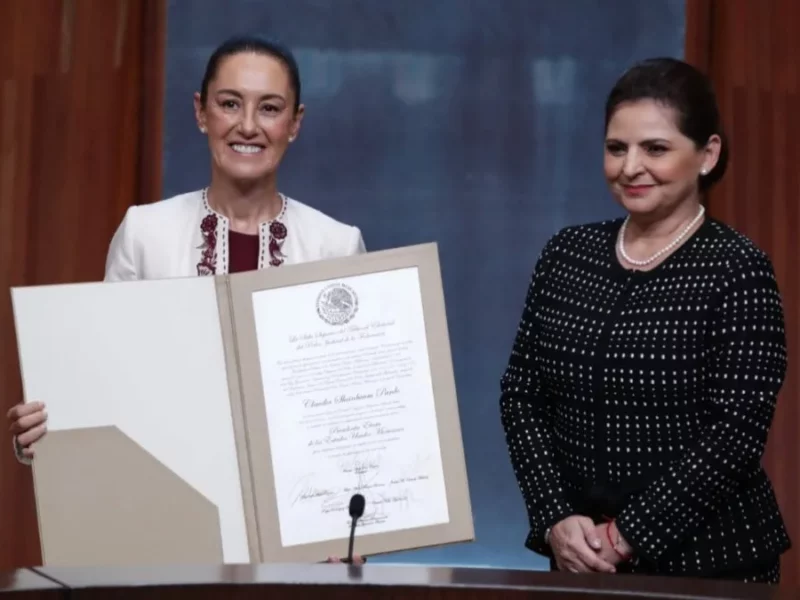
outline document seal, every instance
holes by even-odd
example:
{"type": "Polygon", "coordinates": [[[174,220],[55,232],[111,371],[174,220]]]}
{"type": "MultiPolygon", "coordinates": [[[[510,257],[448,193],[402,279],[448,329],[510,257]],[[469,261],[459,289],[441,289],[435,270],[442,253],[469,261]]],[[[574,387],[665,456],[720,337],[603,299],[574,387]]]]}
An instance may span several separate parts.
{"type": "Polygon", "coordinates": [[[345,284],[341,283],[334,283],[325,287],[320,293],[317,299],[317,312],[321,319],[330,325],[336,326],[340,326],[345,324],[352,320],[358,309],[358,299],[354,290],[345,284]]]}

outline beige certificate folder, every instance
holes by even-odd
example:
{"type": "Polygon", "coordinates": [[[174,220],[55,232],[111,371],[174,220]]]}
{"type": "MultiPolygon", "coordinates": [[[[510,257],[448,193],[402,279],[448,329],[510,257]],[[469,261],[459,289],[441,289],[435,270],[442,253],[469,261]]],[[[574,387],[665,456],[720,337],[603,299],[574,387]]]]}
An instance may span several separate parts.
{"type": "Polygon", "coordinates": [[[368,506],[356,530],[356,552],[366,555],[473,540],[474,532],[436,244],[423,245],[234,275],[163,280],[12,288],[12,295],[25,397],[48,404],[48,434],[37,446],[33,468],[43,561],[46,565],[104,565],[316,561],[346,553],[349,533],[348,498],[353,493],[365,494],[368,506]]]}

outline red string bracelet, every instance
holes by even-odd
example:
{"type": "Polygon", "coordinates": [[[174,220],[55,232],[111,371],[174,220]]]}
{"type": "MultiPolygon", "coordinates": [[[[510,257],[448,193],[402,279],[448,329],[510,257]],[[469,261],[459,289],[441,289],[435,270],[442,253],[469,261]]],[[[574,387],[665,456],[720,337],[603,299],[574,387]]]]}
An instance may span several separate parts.
{"type": "Polygon", "coordinates": [[[618,543],[619,545],[619,540],[615,543],[612,538],[611,533],[611,527],[615,520],[610,520],[607,524],[606,528],[606,532],[608,540],[612,548],[618,555],[622,561],[626,561],[631,557],[623,553],[617,548],[618,543]]]}

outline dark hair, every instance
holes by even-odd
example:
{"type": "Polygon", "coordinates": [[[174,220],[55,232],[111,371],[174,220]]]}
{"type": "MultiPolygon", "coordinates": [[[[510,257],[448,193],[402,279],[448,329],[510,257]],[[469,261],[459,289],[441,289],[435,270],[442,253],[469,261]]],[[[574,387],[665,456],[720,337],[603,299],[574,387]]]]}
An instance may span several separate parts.
{"type": "Polygon", "coordinates": [[[605,113],[605,123],[606,129],[616,109],[621,103],[646,99],[651,99],[674,109],[679,115],[678,129],[694,142],[698,148],[704,147],[712,135],[718,134],[722,141],[720,153],[716,166],[707,174],[699,177],[699,188],[702,193],[721,180],[726,170],[729,156],[727,140],[722,128],[716,97],[710,79],[688,63],[672,58],[653,58],[637,63],[621,76],[608,96],[605,113]]]}
{"type": "Polygon", "coordinates": [[[242,53],[255,53],[270,56],[280,61],[288,71],[291,85],[295,94],[294,110],[298,109],[300,104],[301,86],[298,66],[294,56],[290,50],[277,42],[251,36],[230,38],[222,43],[213,53],[208,61],[201,86],[201,105],[206,106],[208,88],[209,84],[217,74],[220,64],[225,58],[242,53]]]}

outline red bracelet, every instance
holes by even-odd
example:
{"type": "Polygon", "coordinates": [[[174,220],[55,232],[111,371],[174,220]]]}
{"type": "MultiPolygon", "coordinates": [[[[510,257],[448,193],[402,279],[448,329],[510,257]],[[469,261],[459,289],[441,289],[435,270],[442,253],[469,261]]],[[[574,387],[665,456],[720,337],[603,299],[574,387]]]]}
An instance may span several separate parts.
{"type": "Polygon", "coordinates": [[[610,529],[612,524],[615,522],[612,520],[607,523],[606,530],[607,537],[610,544],[612,548],[618,555],[622,561],[626,561],[631,557],[623,553],[617,548],[618,543],[619,545],[619,540],[615,543],[612,538],[610,529]]]}

